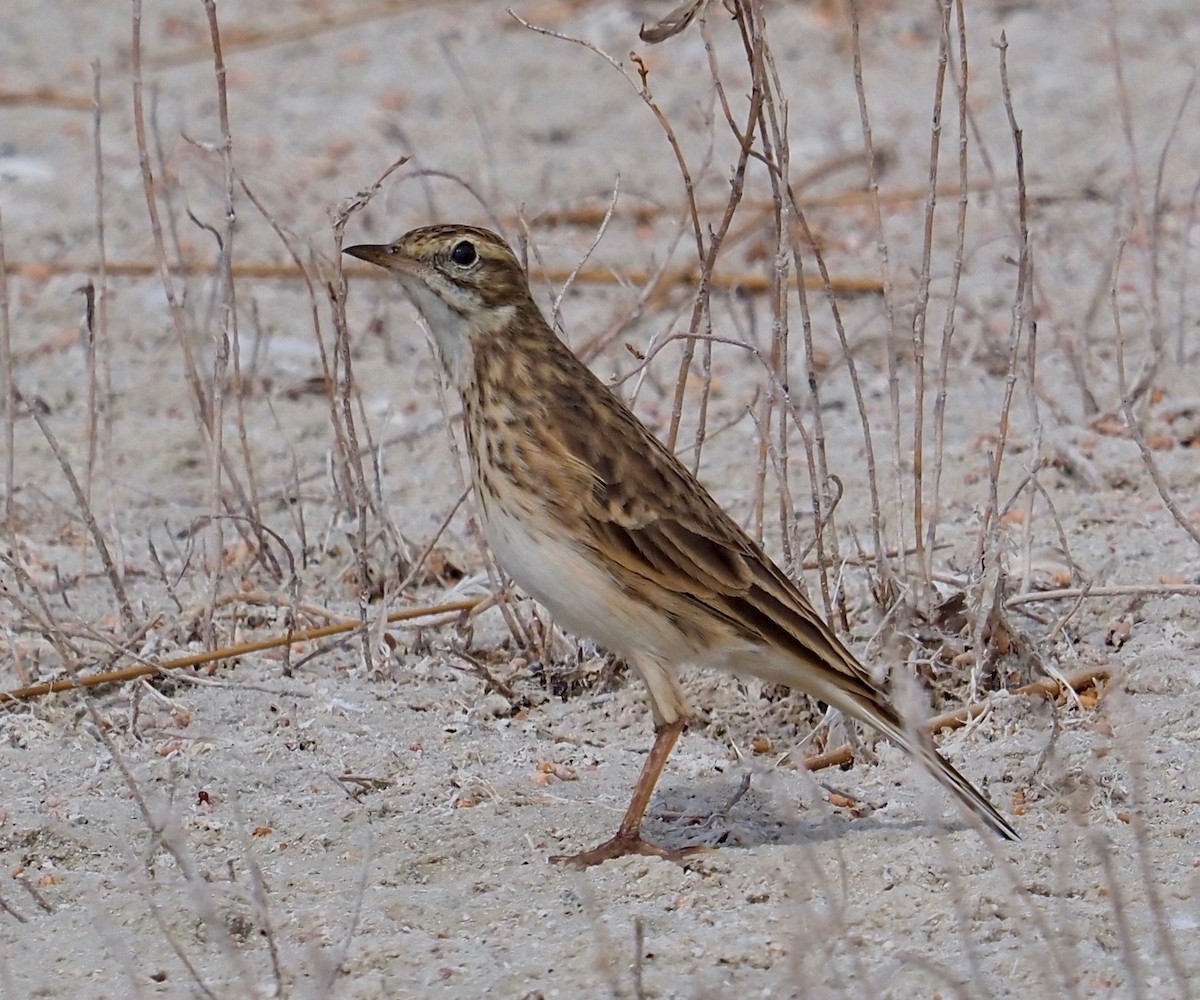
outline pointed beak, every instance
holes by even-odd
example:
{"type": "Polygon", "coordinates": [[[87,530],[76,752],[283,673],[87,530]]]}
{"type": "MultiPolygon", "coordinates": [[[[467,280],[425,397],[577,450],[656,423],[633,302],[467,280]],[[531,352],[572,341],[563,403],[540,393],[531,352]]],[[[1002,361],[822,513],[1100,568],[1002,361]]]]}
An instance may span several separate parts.
{"type": "Polygon", "coordinates": [[[344,248],[342,252],[353,257],[387,268],[391,268],[395,259],[395,254],[391,245],[358,245],[344,248]]]}

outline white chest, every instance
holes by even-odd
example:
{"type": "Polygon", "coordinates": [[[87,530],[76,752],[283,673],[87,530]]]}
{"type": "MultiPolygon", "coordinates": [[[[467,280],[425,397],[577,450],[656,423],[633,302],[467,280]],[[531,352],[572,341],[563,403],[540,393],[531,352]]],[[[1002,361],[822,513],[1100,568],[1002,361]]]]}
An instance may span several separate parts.
{"type": "Polygon", "coordinates": [[[492,500],[488,505],[484,521],[487,538],[498,563],[525,592],[544,606],[558,625],[577,636],[591,638],[607,649],[625,655],[656,647],[666,637],[660,615],[640,600],[634,599],[584,546],[569,539],[562,528],[549,521],[538,525],[539,517],[514,517],[492,500]]]}
{"type": "Polygon", "coordinates": [[[499,564],[523,590],[546,607],[564,627],[587,636],[593,635],[594,607],[598,602],[598,593],[614,588],[615,584],[584,553],[581,547],[570,542],[562,531],[549,521],[534,528],[536,522],[547,515],[539,511],[526,511],[523,517],[514,516],[492,498],[480,503],[485,509],[484,525],[489,544],[499,564]]]}

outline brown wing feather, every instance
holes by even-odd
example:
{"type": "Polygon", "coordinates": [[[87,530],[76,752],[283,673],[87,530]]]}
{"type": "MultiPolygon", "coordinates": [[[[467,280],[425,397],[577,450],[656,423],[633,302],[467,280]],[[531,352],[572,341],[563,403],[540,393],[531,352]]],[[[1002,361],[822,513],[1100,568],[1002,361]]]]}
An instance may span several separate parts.
{"type": "MultiPolygon", "coordinates": [[[[736,634],[781,650],[795,662],[787,674],[797,688],[816,693],[877,728],[923,762],[940,782],[999,835],[1016,841],[1018,834],[982,793],[937,753],[928,737],[908,729],[860,663],[820,617],[798,588],[730,517],[688,471],[614,396],[602,402],[572,399],[570,406],[612,423],[612,427],[587,426],[588,434],[570,435],[571,421],[560,422],[559,434],[566,432],[571,461],[590,468],[589,487],[580,497],[589,534],[596,537],[612,567],[660,587],[701,608],[736,634]]],[[[599,381],[580,372],[570,382],[574,394],[582,383],[593,392],[609,394],[599,381]]]]}
{"type": "MultiPolygon", "coordinates": [[[[627,572],[650,581],[683,598],[695,600],[727,626],[751,639],[771,644],[818,669],[824,669],[856,698],[876,698],[871,678],[820,617],[799,589],[730,517],[691,473],[618,400],[615,408],[609,400],[590,409],[615,423],[602,434],[577,435],[570,442],[572,457],[593,469],[592,489],[582,498],[591,533],[607,542],[605,553],[627,572]]],[[[608,390],[597,381],[594,388],[608,395],[608,390]]]]}

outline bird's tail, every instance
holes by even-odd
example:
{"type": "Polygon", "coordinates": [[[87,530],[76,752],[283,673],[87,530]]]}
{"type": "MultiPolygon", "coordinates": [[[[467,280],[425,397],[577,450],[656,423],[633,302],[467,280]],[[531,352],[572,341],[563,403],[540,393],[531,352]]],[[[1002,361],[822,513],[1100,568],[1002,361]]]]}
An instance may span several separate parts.
{"type": "Polygon", "coordinates": [[[1013,827],[972,783],[940,756],[928,735],[906,724],[867,671],[781,571],[765,561],[765,569],[748,591],[720,607],[730,622],[752,623],[761,638],[730,657],[732,669],[803,691],[851,716],[876,728],[926,766],[936,779],[994,832],[1008,840],[1020,839],[1013,827]]]}
{"type": "Polygon", "coordinates": [[[923,764],[936,780],[991,829],[1006,840],[1015,841],[1020,839],[1018,833],[993,805],[988,798],[939,753],[928,736],[914,727],[906,726],[891,707],[843,689],[843,697],[834,701],[835,706],[875,727],[923,764]],[[853,705],[838,702],[853,701],[853,705]]]}

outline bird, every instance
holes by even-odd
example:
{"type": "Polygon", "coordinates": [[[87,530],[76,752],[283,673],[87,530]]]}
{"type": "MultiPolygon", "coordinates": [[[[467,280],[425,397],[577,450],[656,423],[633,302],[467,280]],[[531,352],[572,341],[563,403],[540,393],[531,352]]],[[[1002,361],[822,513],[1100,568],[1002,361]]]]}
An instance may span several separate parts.
{"type": "Polygon", "coordinates": [[[682,666],[714,667],[788,686],[873,727],[920,761],[948,791],[1002,839],[1020,840],[1015,829],[974,785],[937,752],[929,738],[904,721],[887,694],[817,612],[800,589],[712,497],[706,488],[553,331],[532,296],[526,271],[506,242],[492,231],[465,225],[432,225],[411,230],[390,243],[349,246],[342,252],[390,271],[423,320],[446,377],[461,397],[477,513],[496,562],[568,632],[591,640],[630,663],[646,684],[655,728],[655,739],[616,833],[595,848],[550,859],[583,868],[631,854],[680,859],[694,848],[669,849],[642,837],[642,822],[663,768],[692,714],[677,673],[682,666]]]}

